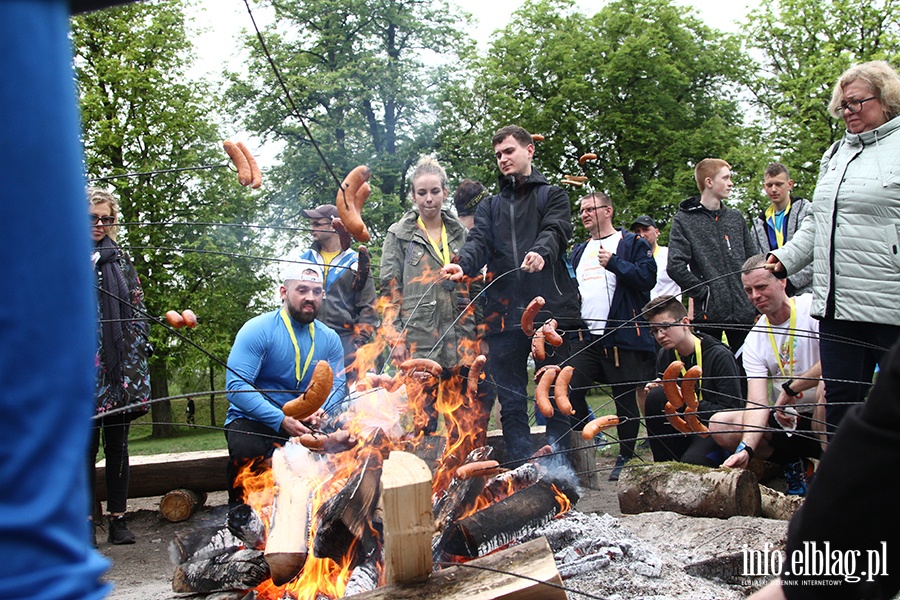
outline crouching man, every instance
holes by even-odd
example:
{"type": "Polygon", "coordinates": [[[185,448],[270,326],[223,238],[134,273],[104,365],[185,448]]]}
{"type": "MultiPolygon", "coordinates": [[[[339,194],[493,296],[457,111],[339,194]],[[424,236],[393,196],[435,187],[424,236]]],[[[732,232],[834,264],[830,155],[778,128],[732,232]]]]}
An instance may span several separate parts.
{"type": "Polygon", "coordinates": [[[821,365],[819,361],[818,321],[810,317],[812,294],[806,294],[791,298],[786,295],[786,280],[777,278],[764,267],[765,257],[761,254],[750,258],[743,264],[742,283],[748,298],[762,315],[746,338],[743,351],[743,362],[748,378],[747,402],[744,410],[720,413],[714,416],[711,429],[718,444],[734,452],[722,465],[745,469],[754,456],[783,466],[788,484],[787,494],[805,495],[807,488],[807,476],[812,473],[812,464],[808,459],[821,457],[821,447],[817,433],[823,429],[824,405],[817,400],[821,398],[821,365]]]}

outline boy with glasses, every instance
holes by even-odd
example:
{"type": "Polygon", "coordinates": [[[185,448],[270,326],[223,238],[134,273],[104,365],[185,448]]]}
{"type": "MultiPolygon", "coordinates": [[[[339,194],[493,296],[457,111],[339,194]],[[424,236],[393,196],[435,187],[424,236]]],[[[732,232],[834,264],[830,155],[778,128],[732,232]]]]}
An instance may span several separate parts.
{"type": "Polygon", "coordinates": [[[705,334],[692,332],[686,309],[680,301],[672,296],[663,295],[653,300],[643,307],[642,312],[650,327],[650,331],[662,348],[657,355],[657,369],[660,378],[647,385],[645,424],[654,461],[658,462],[671,460],[714,467],[719,466],[726,456],[711,435],[704,438],[697,434],[682,434],[666,419],[665,408],[667,400],[661,381],[662,375],[672,362],[677,360],[685,363],[681,375],[695,365],[702,367],[702,376],[696,387],[699,404],[697,416],[706,425],[715,412],[740,408],[743,399],[738,368],[731,351],[720,342],[705,334]]]}

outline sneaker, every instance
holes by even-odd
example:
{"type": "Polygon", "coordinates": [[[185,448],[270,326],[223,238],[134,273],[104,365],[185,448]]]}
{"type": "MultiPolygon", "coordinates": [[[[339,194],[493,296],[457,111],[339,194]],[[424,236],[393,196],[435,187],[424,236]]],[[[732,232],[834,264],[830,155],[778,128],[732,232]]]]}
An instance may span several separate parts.
{"type": "Polygon", "coordinates": [[[811,461],[804,459],[798,461],[784,466],[785,478],[787,482],[787,486],[786,495],[805,496],[808,490],[808,483],[814,472],[814,467],[811,461]]]}
{"type": "Polygon", "coordinates": [[[110,516],[109,521],[108,541],[113,544],[118,545],[131,544],[135,543],[135,536],[128,528],[124,516],[118,516],[116,517],[110,516]]]}
{"type": "Polygon", "coordinates": [[[598,451],[599,450],[607,446],[609,442],[605,435],[601,430],[593,439],[593,443],[598,451]]]}
{"type": "Polygon", "coordinates": [[[609,475],[608,480],[611,481],[618,481],[622,469],[629,459],[622,455],[618,455],[616,461],[615,465],[609,475]]]}

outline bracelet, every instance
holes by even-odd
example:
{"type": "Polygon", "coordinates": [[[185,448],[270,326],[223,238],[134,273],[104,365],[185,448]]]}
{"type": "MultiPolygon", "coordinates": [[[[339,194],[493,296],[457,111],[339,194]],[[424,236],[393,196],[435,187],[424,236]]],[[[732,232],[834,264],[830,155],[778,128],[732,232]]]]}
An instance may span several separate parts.
{"type": "Polygon", "coordinates": [[[798,397],[801,393],[793,390],[790,386],[794,381],[793,379],[789,379],[789,380],[783,383],[781,387],[788,396],[793,397],[798,397]]]}
{"type": "Polygon", "coordinates": [[[754,452],[753,448],[746,444],[745,442],[741,441],[734,452],[736,454],[742,451],[746,451],[748,455],[749,460],[753,460],[754,452]]]}

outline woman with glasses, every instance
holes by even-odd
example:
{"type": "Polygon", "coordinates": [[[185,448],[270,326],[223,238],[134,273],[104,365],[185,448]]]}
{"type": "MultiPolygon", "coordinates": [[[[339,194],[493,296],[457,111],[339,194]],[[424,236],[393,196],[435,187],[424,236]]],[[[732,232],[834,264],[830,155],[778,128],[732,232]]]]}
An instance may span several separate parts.
{"type": "Polygon", "coordinates": [[[778,277],[793,275],[812,261],[814,299],[811,314],[820,319],[820,351],[826,398],[826,419],[829,433],[833,433],[851,404],[865,401],[876,365],[900,335],[900,160],[900,75],[886,61],[872,61],[852,67],[839,76],[828,110],[836,118],[843,118],[847,133],[824,154],[812,204],[813,219],[806,221],[791,241],[768,255],[778,277]]]}
{"type": "Polygon", "coordinates": [[[118,203],[113,195],[101,189],[88,188],[91,235],[95,245],[92,257],[96,277],[99,309],[99,340],[96,364],[97,370],[97,412],[89,456],[89,482],[95,482],[95,464],[99,448],[101,432],[106,463],[106,478],[108,521],[108,541],[114,544],[133,544],[136,536],[128,529],[124,516],[128,494],[129,474],[128,437],[130,421],[146,413],[150,391],[148,360],[150,351],[148,326],[144,313],[143,294],[137,273],[128,257],[115,242],[118,203]]]}

